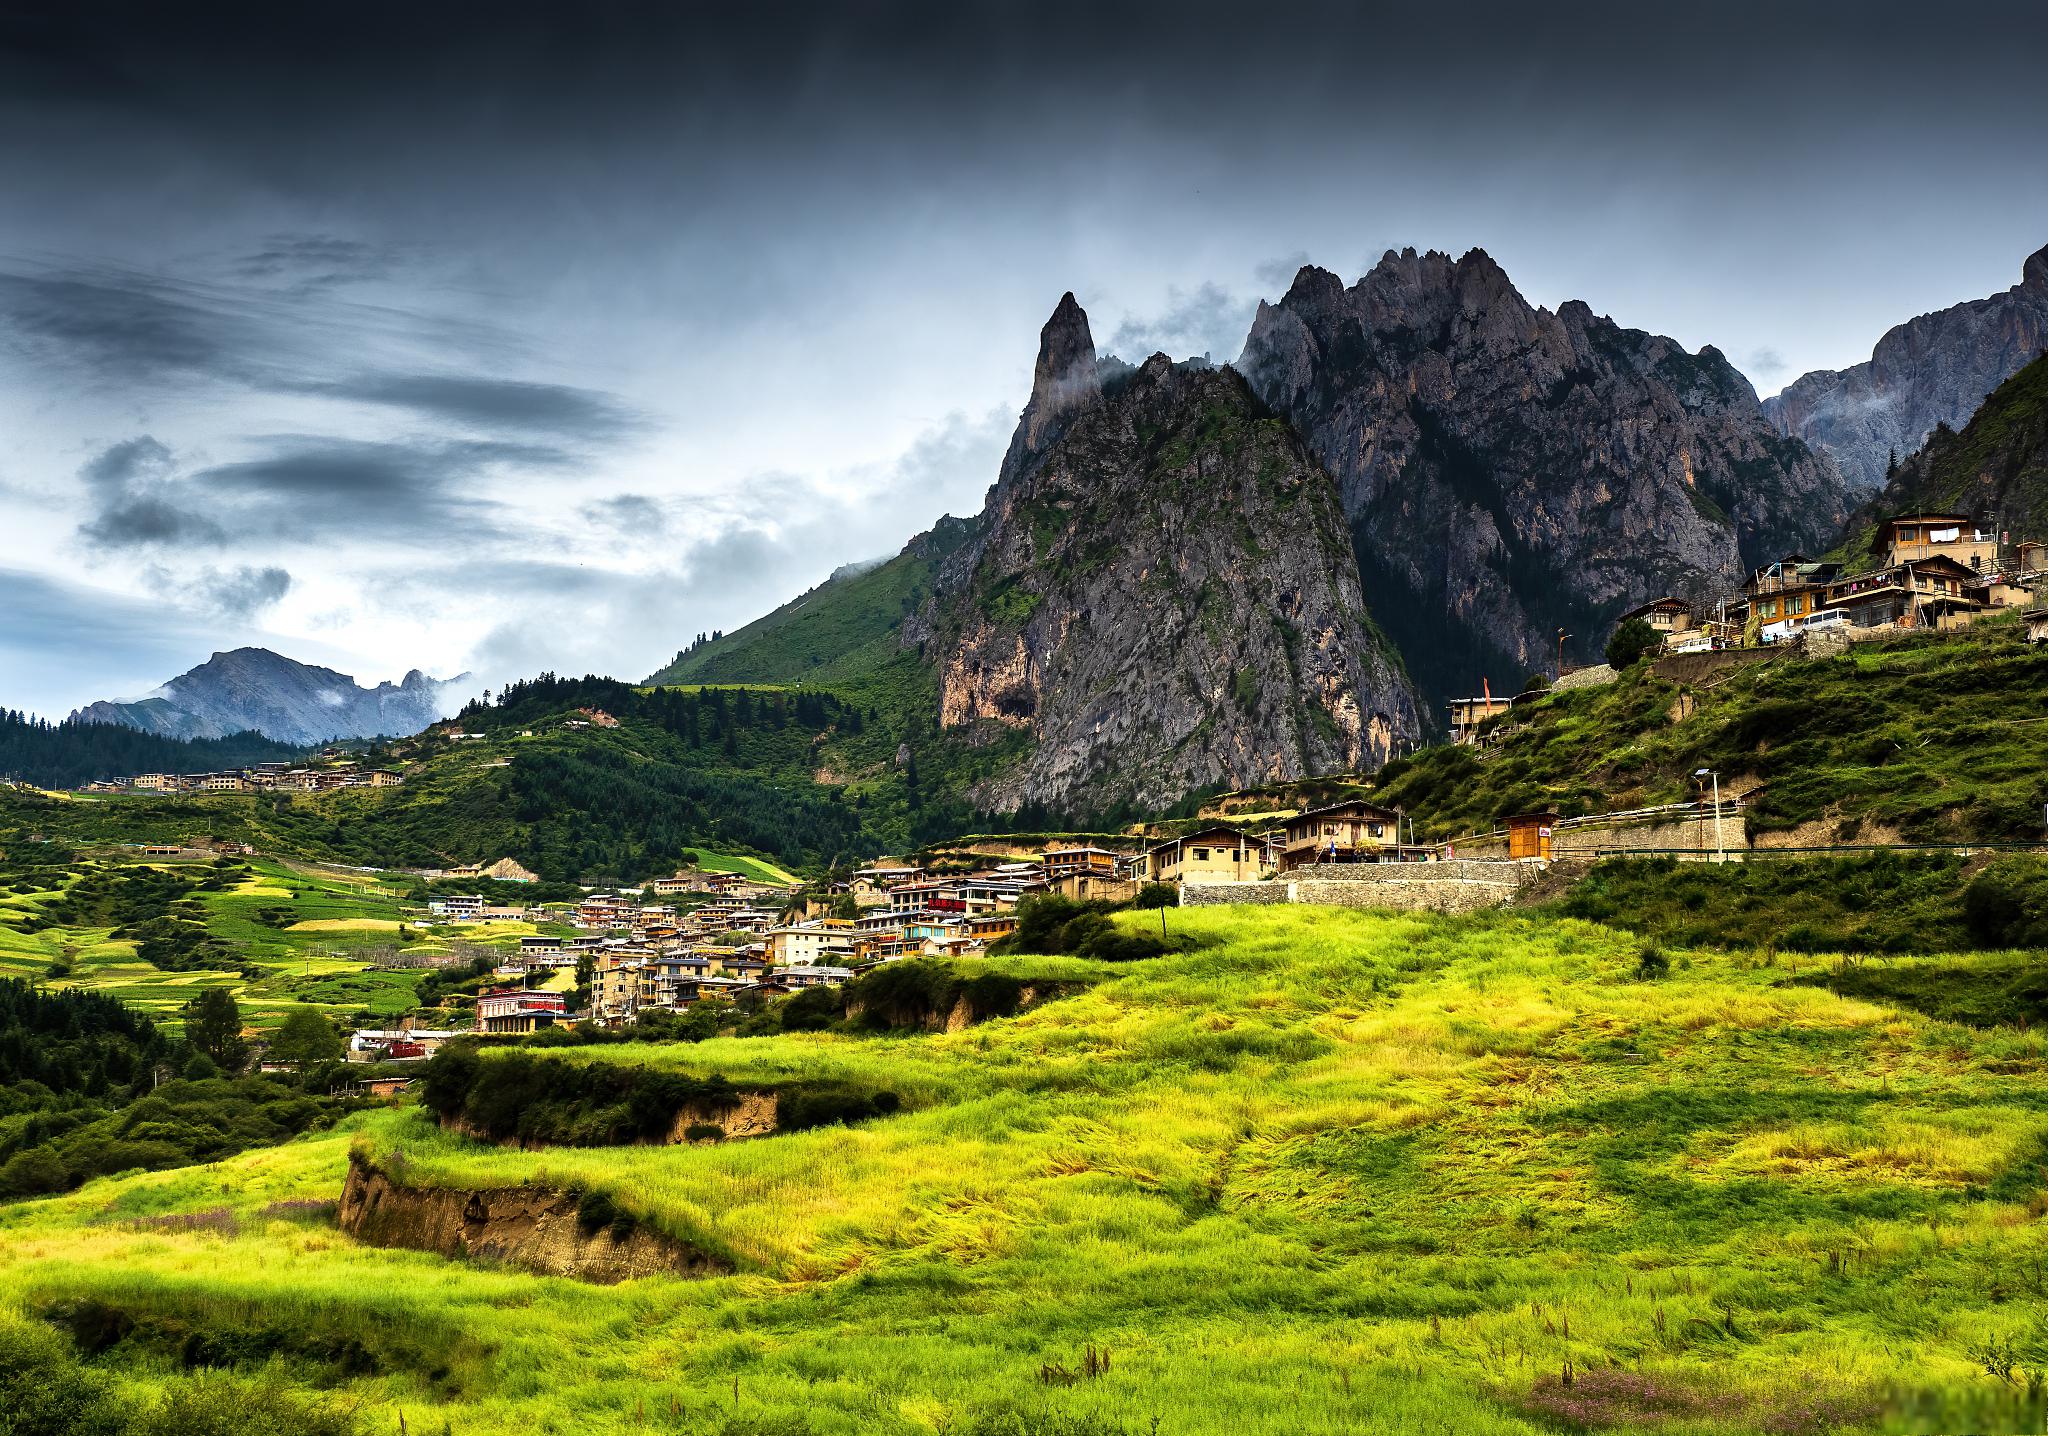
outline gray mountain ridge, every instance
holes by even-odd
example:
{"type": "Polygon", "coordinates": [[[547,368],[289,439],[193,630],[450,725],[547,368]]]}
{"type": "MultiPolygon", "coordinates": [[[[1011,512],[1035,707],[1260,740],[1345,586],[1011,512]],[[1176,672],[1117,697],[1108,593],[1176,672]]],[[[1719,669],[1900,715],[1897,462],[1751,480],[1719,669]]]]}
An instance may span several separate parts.
{"type": "Polygon", "coordinates": [[[219,653],[143,698],[131,701],[101,700],[74,711],[72,721],[113,723],[172,738],[216,738],[251,729],[279,741],[313,745],[337,739],[411,735],[442,718],[450,691],[467,682],[468,674],[440,681],[413,669],[398,683],[383,682],[370,689],[337,670],[301,663],[263,648],[247,647],[219,653]]]}

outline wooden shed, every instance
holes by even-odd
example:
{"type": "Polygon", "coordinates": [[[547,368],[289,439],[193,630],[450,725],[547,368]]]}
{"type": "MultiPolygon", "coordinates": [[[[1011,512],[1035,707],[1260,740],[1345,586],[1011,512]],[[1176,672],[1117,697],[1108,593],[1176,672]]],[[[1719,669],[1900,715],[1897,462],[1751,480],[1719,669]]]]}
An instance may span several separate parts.
{"type": "Polygon", "coordinates": [[[1508,855],[1510,859],[1548,859],[1552,857],[1554,829],[1559,816],[1555,813],[1547,811],[1514,816],[1507,820],[1508,840],[1508,855]]]}

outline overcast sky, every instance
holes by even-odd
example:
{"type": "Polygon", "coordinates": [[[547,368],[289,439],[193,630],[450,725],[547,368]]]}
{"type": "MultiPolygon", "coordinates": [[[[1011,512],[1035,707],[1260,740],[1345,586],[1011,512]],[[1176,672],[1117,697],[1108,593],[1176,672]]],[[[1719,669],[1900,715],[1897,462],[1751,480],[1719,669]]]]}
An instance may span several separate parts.
{"type": "Polygon", "coordinates": [[[544,668],[642,678],[700,630],[735,627],[851,561],[886,555],[942,513],[976,511],[1027,391],[1038,328],[1064,289],[1077,292],[1107,350],[1235,356],[1258,298],[1276,297],[1306,259],[1354,279],[1388,247],[1487,248],[1534,303],[1580,298],[1623,323],[1722,348],[1766,394],[1806,369],[1855,363],[1893,322],[2016,283],[2023,257],[2048,241],[2048,34],[2035,6],[1690,6],[1338,6],[767,6],[99,5],[0,4],[0,702],[58,716],[88,699],[136,694],[222,648],[255,642],[376,681],[415,668],[497,682],[544,668]]]}

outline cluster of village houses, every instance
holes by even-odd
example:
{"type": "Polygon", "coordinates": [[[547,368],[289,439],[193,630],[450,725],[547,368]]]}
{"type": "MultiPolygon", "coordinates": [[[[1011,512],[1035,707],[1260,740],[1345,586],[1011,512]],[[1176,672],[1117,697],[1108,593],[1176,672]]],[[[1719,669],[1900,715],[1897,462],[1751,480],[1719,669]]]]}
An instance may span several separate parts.
{"type": "MultiPolygon", "coordinates": [[[[1619,616],[1617,624],[1641,618],[1661,637],[1665,654],[1705,653],[1728,648],[1776,646],[1810,635],[1831,634],[1851,642],[1903,631],[1957,629],[1990,614],[2039,603],[2041,586],[2048,583],[2048,544],[2032,541],[2010,543],[1991,520],[1960,513],[1912,512],[1896,516],[1876,528],[1873,544],[1874,567],[1851,573],[1851,565],[1793,554],[1753,572],[1740,594],[1707,605],[1668,595],[1640,605],[1619,616]]],[[[1472,742],[1482,722],[1512,708],[1513,697],[1488,693],[1450,703],[1452,741],[1472,742]]],[[[2031,640],[2048,639],[2048,609],[2033,607],[2026,613],[2031,640]]]]}
{"type": "MultiPolygon", "coordinates": [[[[1328,864],[1437,860],[1448,855],[1444,844],[1403,843],[1400,814],[1359,799],[1306,810],[1259,834],[1218,822],[1126,853],[1086,844],[1050,845],[1035,857],[997,861],[970,873],[935,873],[910,863],[877,863],[814,895],[725,873],[686,872],[625,891],[591,893],[569,904],[506,905],[467,895],[436,897],[428,903],[431,917],[454,926],[519,919],[574,929],[568,934],[523,936],[494,974],[504,982],[479,993],[473,1033],[516,1035],[576,1019],[614,1026],[655,1011],[682,1011],[708,998],[780,997],[811,987],[840,985],[888,960],[976,953],[1016,930],[1019,903],[1046,892],[1081,900],[1127,901],[1148,883],[1174,886],[1252,882],[1328,864]],[[539,975],[588,963],[589,1012],[572,1013],[567,992],[535,983],[539,975]]],[[[419,1058],[461,1031],[358,1031],[351,1047],[358,1057],[419,1058]]],[[[1532,814],[1508,823],[1511,858],[1548,858],[1551,814],[1532,814]]]]}
{"type": "Polygon", "coordinates": [[[126,792],[185,793],[268,791],[319,792],[355,787],[387,787],[402,784],[402,774],[392,769],[366,769],[354,761],[339,761],[314,767],[298,766],[283,762],[263,762],[245,768],[215,772],[180,774],[151,773],[96,780],[83,784],[82,792],[126,792]]]}

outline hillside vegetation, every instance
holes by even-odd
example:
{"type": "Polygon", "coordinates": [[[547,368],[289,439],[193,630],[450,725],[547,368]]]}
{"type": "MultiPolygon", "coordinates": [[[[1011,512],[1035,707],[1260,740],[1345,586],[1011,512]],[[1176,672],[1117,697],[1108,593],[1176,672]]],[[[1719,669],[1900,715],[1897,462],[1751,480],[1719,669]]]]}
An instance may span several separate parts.
{"type": "Polygon", "coordinates": [[[0,710],[0,776],[50,787],[75,787],[94,780],[156,772],[183,774],[242,767],[268,761],[288,761],[302,757],[307,750],[267,738],[253,731],[215,739],[180,740],[110,723],[67,722],[54,724],[14,710],[0,710]]]}
{"type": "Polygon", "coordinates": [[[1525,699],[1492,725],[1493,740],[1483,746],[1436,747],[1385,767],[1371,791],[1375,800],[1404,808],[1426,837],[1488,829],[1509,815],[1552,807],[1569,816],[1696,798],[1695,770],[1718,770],[1724,794],[1758,782],[1747,816],[1752,830],[1770,833],[1810,826],[1811,841],[2030,842],[2040,839],[2048,781],[2048,654],[2031,648],[2012,621],[1993,620],[1956,635],[1925,634],[1855,645],[1843,656],[1812,659],[1790,654],[1684,689],[1639,664],[1612,684],[1525,699]]]}
{"type": "Polygon", "coordinates": [[[1681,951],[1651,965],[1639,941],[1590,924],[1506,915],[1459,921],[1308,909],[1171,912],[1182,952],[1120,967],[1073,964],[1084,991],[950,1034],[876,1037],[845,1032],[570,1048],[525,1058],[759,1087],[792,1077],[901,1098],[896,1115],[724,1144],[513,1149],[452,1136],[415,1108],[203,1168],[95,1182],[74,1195],[0,1209],[0,1285],[21,1313],[92,1331],[94,1359],[144,1399],[194,1364],[273,1378],[379,1430],[523,1431],[1112,1436],[1116,1433],[1534,1432],[1647,1424],[1685,1432],[2037,1430],[2044,1347],[2036,1218],[2047,1202],[2048,1110],[2038,1094],[2048,1046],[2039,1031],[1947,1025],[1883,998],[1830,993],[1824,964],[1681,951]],[[339,1193],[351,1144],[411,1186],[554,1185],[615,1221],[643,1223],[714,1255],[731,1273],[592,1286],[500,1266],[362,1246],[307,1216],[339,1193]]]}
{"type": "Polygon", "coordinates": [[[1874,566],[1877,560],[1871,546],[1878,524],[1892,515],[1914,509],[1979,514],[2014,540],[2048,538],[2048,354],[2025,366],[1992,392],[1960,432],[1945,424],[1936,427],[1920,450],[1891,468],[1883,491],[1852,519],[1849,538],[1835,553],[1860,569],[1874,566]]]}

